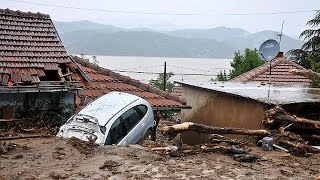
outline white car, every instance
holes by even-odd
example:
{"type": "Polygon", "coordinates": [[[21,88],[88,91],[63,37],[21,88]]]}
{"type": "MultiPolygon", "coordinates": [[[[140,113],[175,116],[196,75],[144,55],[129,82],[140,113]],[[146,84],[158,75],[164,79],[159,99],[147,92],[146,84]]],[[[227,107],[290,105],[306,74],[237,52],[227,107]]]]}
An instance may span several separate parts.
{"type": "Polygon", "coordinates": [[[79,112],[74,115],[62,126],[61,126],[57,136],[67,138],[75,137],[87,141],[94,139],[96,143],[101,145],[118,144],[116,145],[133,144],[138,143],[141,139],[146,138],[150,139],[153,135],[155,130],[155,122],[152,109],[148,102],[137,96],[120,92],[111,92],[100,97],[88,105],[79,112]]]}

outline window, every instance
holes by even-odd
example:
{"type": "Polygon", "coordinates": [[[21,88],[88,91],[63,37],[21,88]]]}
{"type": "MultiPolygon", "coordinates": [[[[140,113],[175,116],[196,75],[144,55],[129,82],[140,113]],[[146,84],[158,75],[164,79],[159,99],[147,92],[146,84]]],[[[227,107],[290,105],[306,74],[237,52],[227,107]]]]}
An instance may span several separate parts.
{"type": "Polygon", "coordinates": [[[112,125],[108,134],[105,144],[109,145],[112,144],[117,144],[125,137],[127,133],[126,129],[122,120],[122,117],[119,117],[112,125]]]}
{"type": "Polygon", "coordinates": [[[4,118],[3,113],[3,109],[0,109],[0,119],[3,119],[4,118]]]}
{"type": "Polygon", "coordinates": [[[148,109],[145,105],[139,105],[130,109],[121,115],[112,125],[108,134],[105,144],[117,144],[134,128],[141,120],[145,115],[146,114],[148,109]]]}
{"type": "Polygon", "coordinates": [[[147,106],[143,105],[140,105],[136,107],[140,110],[141,114],[141,120],[147,112],[148,109],[147,106]]]}
{"type": "Polygon", "coordinates": [[[127,132],[131,132],[130,131],[141,119],[140,115],[135,108],[132,108],[127,111],[122,115],[125,126],[127,130],[127,132]]]}

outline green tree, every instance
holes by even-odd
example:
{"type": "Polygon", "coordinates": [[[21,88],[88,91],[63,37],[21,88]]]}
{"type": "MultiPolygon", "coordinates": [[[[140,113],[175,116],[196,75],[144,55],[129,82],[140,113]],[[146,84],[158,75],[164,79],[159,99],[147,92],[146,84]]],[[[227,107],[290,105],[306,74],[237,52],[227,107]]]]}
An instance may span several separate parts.
{"type": "Polygon", "coordinates": [[[288,54],[290,58],[291,59],[297,63],[308,69],[312,69],[312,70],[320,72],[318,68],[314,68],[318,66],[317,65],[313,63],[320,63],[320,26],[319,28],[320,22],[320,11],[317,11],[314,18],[308,21],[306,25],[310,27],[310,29],[305,30],[300,34],[300,38],[306,41],[300,49],[294,49],[289,51],[288,54]]]}
{"type": "MultiPolygon", "coordinates": [[[[159,74],[159,75],[156,80],[150,80],[149,85],[153,86],[154,87],[158,88],[162,90],[164,85],[164,74],[159,74]]],[[[171,92],[172,92],[172,88],[174,87],[174,84],[168,80],[174,75],[172,72],[170,72],[166,74],[166,91],[171,92]]]]}
{"type": "Polygon", "coordinates": [[[231,79],[242,74],[255,68],[265,63],[264,61],[260,59],[258,52],[256,49],[252,49],[246,48],[244,54],[245,55],[241,55],[240,51],[236,51],[234,54],[233,60],[231,63],[232,71],[231,69],[228,76],[225,71],[220,71],[220,72],[217,76],[217,80],[220,81],[226,81],[231,79]]]}
{"type": "MultiPolygon", "coordinates": [[[[225,70],[222,72],[221,70],[220,72],[217,76],[217,80],[220,81],[228,81],[229,79],[228,75],[227,75],[225,70]]],[[[212,79],[211,79],[212,81],[214,80],[212,79]]]]}
{"type": "Polygon", "coordinates": [[[256,49],[251,50],[253,49],[246,48],[245,51],[244,55],[241,55],[239,51],[234,53],[236,54],[235,55],[232,62],[231,63],[231,67],[233,68],[230,72],[230,79],[231,79],[242,74],[251,70],[265,63],[263,60],[261,60],[256,49]]]}

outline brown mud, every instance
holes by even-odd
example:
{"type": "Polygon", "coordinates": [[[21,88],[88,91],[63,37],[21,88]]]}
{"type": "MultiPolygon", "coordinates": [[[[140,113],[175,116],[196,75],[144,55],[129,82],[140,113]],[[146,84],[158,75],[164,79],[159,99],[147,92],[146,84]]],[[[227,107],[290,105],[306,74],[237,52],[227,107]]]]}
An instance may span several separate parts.
{"type": "Polygon", "coordinates": [[[276,151],[264,151],[255,145],[250,143],[246,145],[246,151],[256,154],[260,157],[257,161],[251,163],[235,161],[233,157],[227,154],[217,151],[212,152],[206,151],[195,151],[180,154],[172,155],[151,151],[152,148],[170,145],[175,142],[170,142],[159,134],[157,142],[145,142],[140,145],[135,145],[117,146],[113,145],[107,146],[98,146],[89,142],[83,142],[76,139],[63,140],[57,137],[25,139],[19,139],[7,141],[0,141],[0,179],[8,180],[15,179],[126,179],[235,179],[315,179],[320,176],[320,154],[311,154],[307,157],[299,157],[288,153],[276,151]]]}

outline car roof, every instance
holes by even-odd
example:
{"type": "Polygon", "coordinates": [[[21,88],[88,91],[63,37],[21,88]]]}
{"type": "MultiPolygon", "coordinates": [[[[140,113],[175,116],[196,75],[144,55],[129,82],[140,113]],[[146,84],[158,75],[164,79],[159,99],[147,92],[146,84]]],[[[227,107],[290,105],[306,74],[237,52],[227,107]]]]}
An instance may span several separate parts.
{"type": "Polygon", "coordinates": [[[78,114],[82,114],[92,116],[98,119],[98,121],[99,125],[103,126],[115,115],[120,111],[129,105],[138,100],[143,100],[143,99],[137,96],[126,93],[120,92],[111,92],[107,94],[102,96],[91,103],[89,104],[81,110],[78,114]]]}

